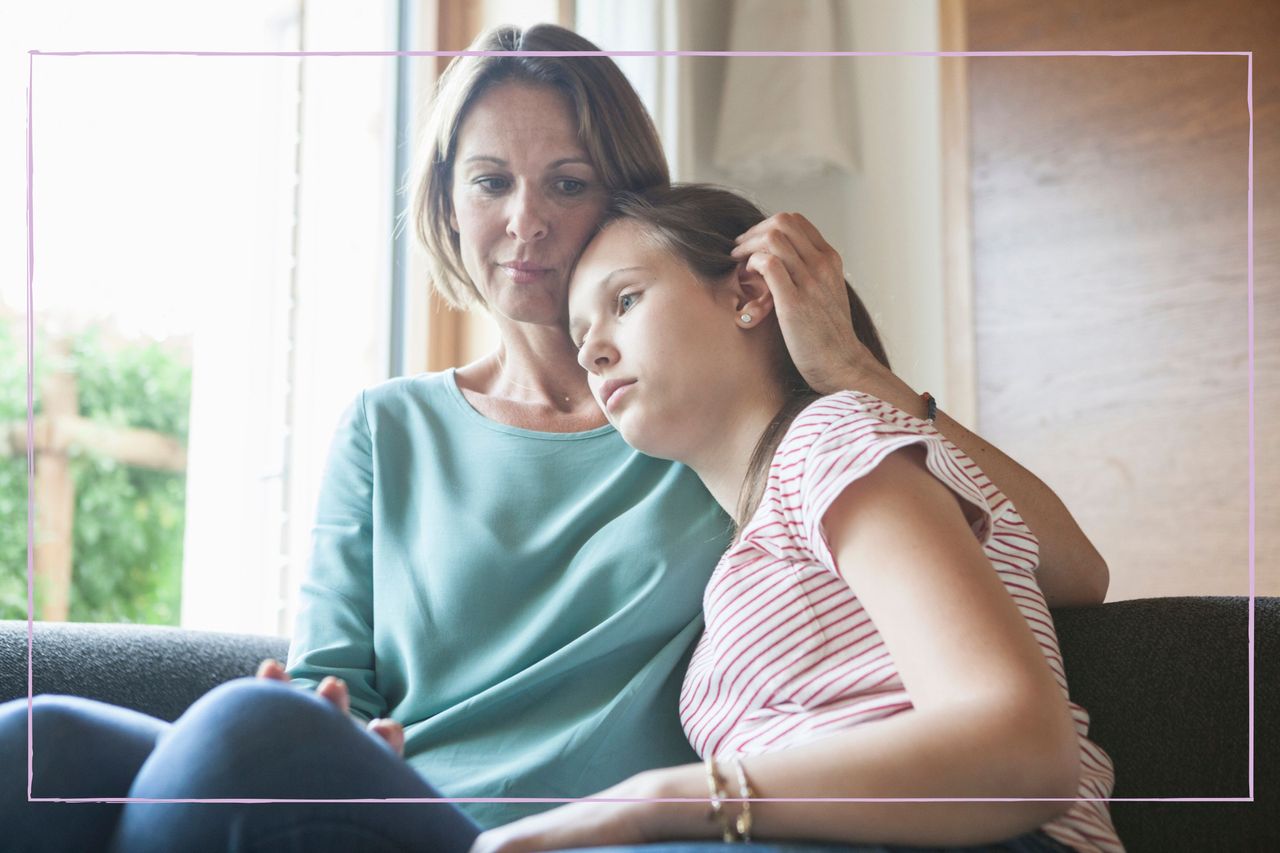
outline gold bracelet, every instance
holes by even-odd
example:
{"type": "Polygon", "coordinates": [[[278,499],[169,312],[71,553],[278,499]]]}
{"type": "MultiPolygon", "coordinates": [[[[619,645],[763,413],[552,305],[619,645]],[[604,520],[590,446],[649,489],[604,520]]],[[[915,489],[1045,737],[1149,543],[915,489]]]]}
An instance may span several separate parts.
{"type": "Polygon", "coordinates": [[[749,843],[751,840],[752,816],[750,808],[750,800],[754,795],[749,785],[743,764],[740,760],[734,763],[739,784],[739,794],[742,801],[741,810],[736,820],[736,825],[738,840],[749,843]]]}
{"type": "Polygon", "coordinates": [[[708,820],[718,819],[722,830],[722,835],[724,842],[728,843],[736,840],[732,831],[728,818],[723,809],[723,801],[725,794],[716,771],[714,755],[708,754],[705,762],[709,792],[710,808],[708,815],[708,820]]]}

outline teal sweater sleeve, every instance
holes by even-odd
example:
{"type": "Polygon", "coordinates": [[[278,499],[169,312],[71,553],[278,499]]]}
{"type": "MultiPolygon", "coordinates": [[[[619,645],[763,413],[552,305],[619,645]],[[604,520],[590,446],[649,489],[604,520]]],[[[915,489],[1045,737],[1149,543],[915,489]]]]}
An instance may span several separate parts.
{"type": "Polygon", "coordinates": [[[372,442],[364,410],[364,392],[342,413],[329,453],[313,527],[313,550],[309,570],[300,590],[299,609],[287,668],[295,685],[313,690],[327,675],[344,679],[350,694],[352,715],[365,722],[386,715],[386,702],[376,689],[375,676],[372,553],[373,501],[372,442]]]}
{"type": "MultiPolygon", "coordinates": [[[[645,769],[696,760],[679,723],[678,698],[687,662],[702,629],[701,602],[707,578],[729,538],[730,523],[690,469],[631,450],[612,427],[571,434],[533,432],[489,421],[469,406],[450,372],[395,379],[364,391],[343,416],[331,447],[315,518],[313,552],[301,594],[287,669],[297,685],[312,688],[328,674],[346,680],[358,718],[391,717],[405,725],[405,760],[448,797],[520,798],[585,797],[645,769]]],[[[555,804],[482,803],[463,805],[482,826],[495,825],[555,804]]]]}

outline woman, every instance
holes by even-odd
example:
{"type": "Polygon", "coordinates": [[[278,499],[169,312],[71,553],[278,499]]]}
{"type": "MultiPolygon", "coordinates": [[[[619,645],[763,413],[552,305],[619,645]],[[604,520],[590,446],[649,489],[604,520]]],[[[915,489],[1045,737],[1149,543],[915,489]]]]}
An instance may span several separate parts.
{"type": "MultiPolygon", "coordinates": [[[[36,756],[51,764],[42,777],[55,796],[64,775],[110,767],[101,795],[138,797],[433,796],[422,777],[451,797],[532,798],[584,796],[650,767],[678,764],[694,757],[674,713],[686,662],[701,629],[700,598],[714,561],[728,542],[729,521],[690,470],[630,450],[599,411],[564,329],[568,269],[594,229],[611,191],[665,184],[669,176],[656,134],[634,91],[608,58],[459,57],[443,76],[433,107],[414,212],[441,294],[456,304],[482,303],[500,326],[499,350],[455,372],[394,380],[360,394],[336,434],[316,519],[314,550],[287,667],[266,663],[259,682],[234,682],[208,694],[170,731],[156,721],[106,721],[85,703],[47,702],[57,726],[35,719],[36,756]],[[337,737],[296,692],[270,681],[291,678],[371,729],[390,749],[337,737]],[[75,759],[104,738],[130,747],[123,755],[85,767],[75,759]],[[317,738],[363,771],[325,774],[335,757],[313,747],[317,738]],[[401,750],[414,773],[404,776],[393,752],[401,750]]],[[[837,258],[816,234],[800,241],[789,220],[774,220],[748,234],[743,251],[801,264],[797,292],[782,326],[800,367],[817,388],[857,387],[899,406],[920,405],[912,390],[876,364],[842,324],[827,317],[848,309],[837,258]]],[[[380,831],[395,842],[422,836],[424,807],[405,807],[403,827],[387,806],[128,806],[94,806],[91,831],[113,831],[139,846],[210,838],[234,821],[240,838],[305,828],[338,812],[351,832],[380,831]]],[[[1054,604],[1102,599],[1106,569],[1059,501],[1032,476],[940,414],[939,429],[978,461],[1020,508],[1043,543],[1042,582],[1054,604]]],[[[493,30],[472,44],[477,51],[584,51],[596,47],[559,27],[493,30]]],[[[464,804],[480,827],[496,826],[552,804],[464,804]]],[[[16,754],[17,724],[0,719],[7,762],[16,754]]],[[[59,829],[75,831],[62,811],[59,829]]],[[[331,824],[324,837],[342,839],[331,824]]]]}
{"type": "MultiPolygon", "coordinates": [[[[597,795],[606,799],[661,798],[687,803],[577,804],[487,832],[473,849],[487,853],[718,837],[951,846],[982,844],[1020,850],[1122,851],[1103,802],[928,803],[722,803],[710,820],[699,797],[841,798],[1104,798],[1114,781],[1109,757],[1087,739],[1088,714],[1069,702],[1051,617],[1035,582],[1035,550],[1017,551],[1027,532],[1015,508],[966,456],[927,423],[860,391],[819,396],[804,382],[788,355],[772,313],[792,282],[783,267],[735,259],[734,236],[765,219],[754,205],[727,191],[698,184],[619,195],[577,266],[571,286],[569,327],[596,398],[628,443],[649,454],[689,464],[737,525],[737,537],[714,571],[704,599],[706,626],[685,679],[680,706],[685,731],[706,762],[649,771],[597,795]]],[[[872,321],[853,297],[854,329],[887,366],[872,321]]]]}

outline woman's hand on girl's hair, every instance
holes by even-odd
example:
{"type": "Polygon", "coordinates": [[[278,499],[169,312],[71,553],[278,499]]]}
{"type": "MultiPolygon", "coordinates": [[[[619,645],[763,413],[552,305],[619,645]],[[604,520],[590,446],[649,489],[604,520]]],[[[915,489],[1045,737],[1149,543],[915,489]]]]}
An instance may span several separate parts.
{"type": "MultiPolygon", "coordinates": [[[[393,719],[378,718],[371,721],[366,725],[366,730],[380,738],[398,756],[403,757],[404,743],[404,733],[402,725],[393,719]]],[[[328,701],[345,716],[350,716],[350,698],[348,689],[344,681],[338,677],[329,676],[322,680],[316,689],[316,693],[328,701]]],[[[288,684],[290,679],[282,665],[274,659],[266,659],[258,666],[256,677],[279,681],[288,684]]]]}
{"type": "Polygon", "coordinates": [[[794,363],[808,384],[821,394],[857,387],[859,376],[879,365],[870,352],[858,339],[853,330],[842,260],[811,222],[798,213],[778,213],[761,222],[739,236],[731,257],[746,261],[747,268],[761,274],[772,295],[782,332],[794,363]]]}

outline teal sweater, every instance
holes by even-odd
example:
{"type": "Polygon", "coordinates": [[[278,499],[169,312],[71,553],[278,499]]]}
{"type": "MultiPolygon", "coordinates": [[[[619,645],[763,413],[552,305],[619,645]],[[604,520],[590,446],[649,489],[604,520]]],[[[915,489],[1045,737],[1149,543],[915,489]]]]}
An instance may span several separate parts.
{"type": "MultiPolygon", "coordinates": [[[[295,684],[312,688],[328,674],[343,678],[350,689],[352,713],[359,718],[391,717],[405,725],[407,762],[448,797],[578,797],[590,795],[644,769],[697,760],[680,727],[677,703],[688,657],[700,634],[703,587],[730,534],[729,522],[691,470],[645,456],[629,448],[611,426],[570,434],[534,432],[493,422],[470,408],[449,371],[388,381],[362,393],[344,414],[332,445],[317,509],[311,563],[304,583],[287,666],[295,684]]],[[[463,804],[481,826],[494,826],[555,804],[463,804]]]]}

